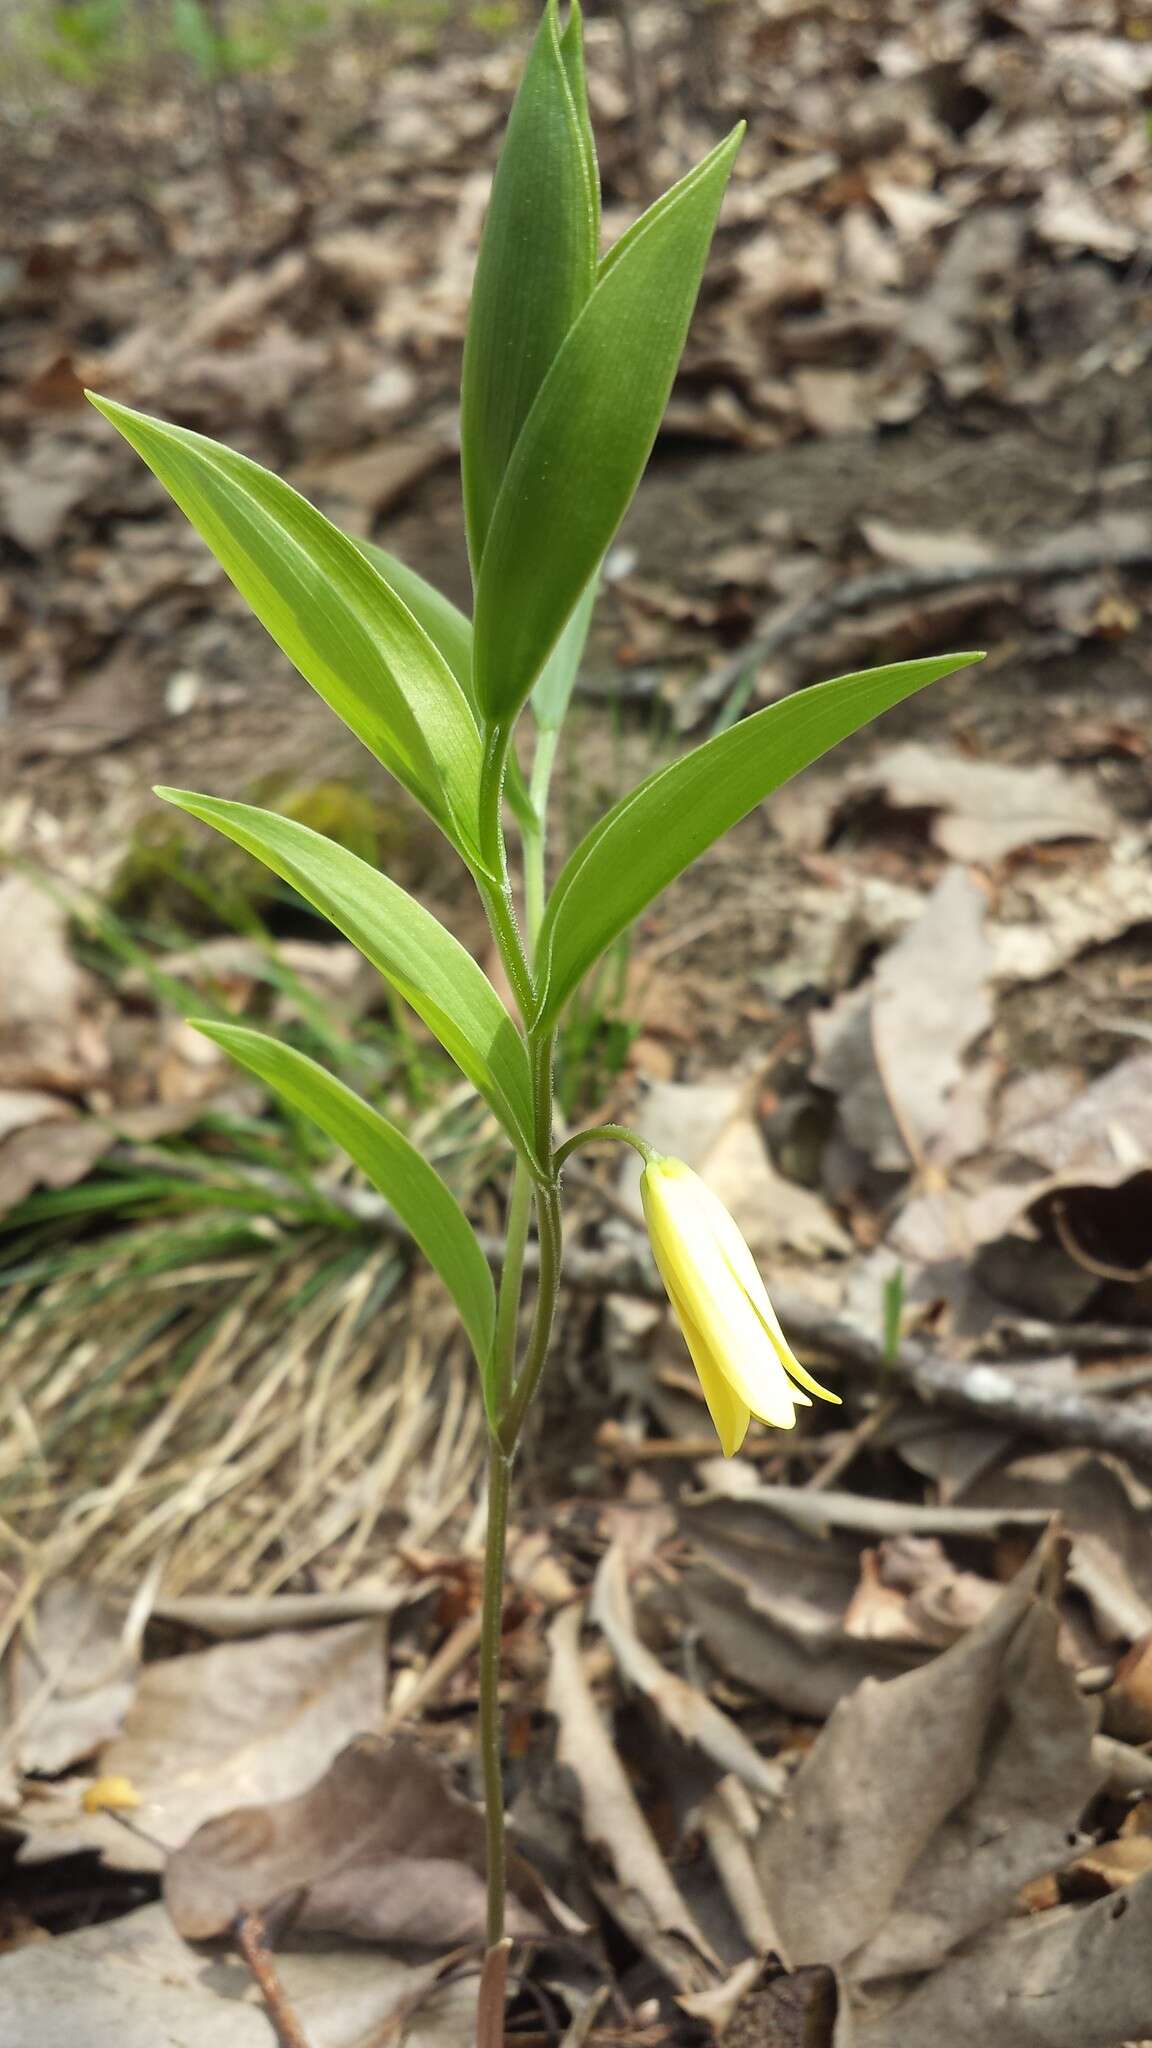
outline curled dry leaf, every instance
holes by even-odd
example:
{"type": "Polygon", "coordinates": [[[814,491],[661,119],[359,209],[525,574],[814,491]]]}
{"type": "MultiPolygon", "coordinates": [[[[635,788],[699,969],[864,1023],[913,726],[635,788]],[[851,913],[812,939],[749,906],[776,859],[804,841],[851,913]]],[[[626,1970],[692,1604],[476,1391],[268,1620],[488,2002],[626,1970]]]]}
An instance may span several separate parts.
{"type": "MultiPolygon", "coordinates": [[[[995,2040],[999,2048],[1031,2042],[1120,2042],[1122,2034],[1005,2030],[1002,2012],[1006,1978],[984,1981],[956,1951],[1011,1916],[1021,1885],[1069,1863],[1079,1846],[1079,1816],[1103,1779],[1092,1751],[1093,1710],[1057,1658],[1050,1545],[1044,1544],[982,1623],[934,1662],[887,1685],[865,1684],[837,1709],[797,1775],[789,1802],[764,1825],[757,1864],[790,1961],[837,1965],[857,2015],[837,2041],[906,2042],[995,2040]],[[946,1986],[959,1971],[973,2007],[962,2035],[941,2024],[934,2036],[904,2024],[924,1998],[951,2011],[946,1986]],[[882,1984],[885,2018],[876,2022],[875,1989],[882,1984]]],[[[1049,1997],[1063,1986],[1058,1975],[1046,1986],[1049,1997]]],[[[1033,1978],[1032,1997],[1043,1997],[1046,1988],[1033,1978]]],[[[1011,1945],[1016,1930],[995,1937],[1011,1945]]]]}
{"type": "Polygon", "coordinates": [[[716,1963],[711,1948],[674,1882],[597,1707],[582,1665],[580,1648],[581,1610],[574,1606],[561,1611],[549,1632],[551,1659],[547,1702],[558,1723],[557,1751],[560,1762],[572,1770],[580,1788],[586,1841],[609,1857],[617,1879],[613,1904],[640,1945],[653,1955],[681,1992],[700,1991],[711,1978],[700,1958],[716,1963]]]}
{"type": "Polygon", "coordinates": [[[1088,1604],[1103,1650],[1138,1642],[1152,1630],[1152,1494],[1118,1458],[1067,1450],[1023,1456],[977,1479],[967,1496],[975,1502],[1059,1516],[1061,1528],[1071,1544],[1067,1578],[1088,1604]]]}
{"type": "MultiPolygon", "coordinates": [[[[483,1936],[485,1921],[485,1839],[482,1812],[449,1788],[435,1759],[408,1738],[390,1742],[365,1734],[347,1746],[306,1793],[277,1803],[240,1807],[209,1820],[169,1861],[164,1884],[166,1904],[181,1935],[202,1940],[226,1934],[240,1912],[286,1908],[295,1932],[448,1948],[483,1936]]],[[[509,1933],[520,1936],[539,1934],[560,1924],[557,1908],[525,1860],[514,1853],[509,1865],[509,1933]]]]}
{"type": "Polygon", "coordinates": [[[999,1599],[1001,1589],[994,1581],[955,1567],[936,1539],[909,1535],[893,1538],[861,1554],[861,1580],[843,1620],[848,1634],[918,1643],[937,1648],[947,1647],[983,1618],[999,1599]]]}
{"type": "Polygon", "coordinates": [[[737,1725],[699,1689],[665,1668],[636,1634],[627,1581],[627,1555],[618,1540],[609,1546],[597,1572],[590,1612],[592,1620],[602,1628],[624,1677],[648,1696],[668,1724],[684,1742],[698,1744],[714,1762],[769,1798],[778,1795],[784,1783],[782,1770],[763,1759],[737,1725]]]}
{"type": "Polygon", "coordinates": [[[681,1529],[690,1546],[692,1562],[681,1581],[681,1596],[692,1622],[721,1669],[773,1704],[804,1716],[823,1717],[866,1678],[890,1678],[921,1663],[936,1640],[924,1631],[864,1632],[848,1623],[860,1582],[860,1535],[882,1538],[949,1535],[989,1541],[1018,1516],[1035,1529],[1050,1519],[1050,1509],[1041,1505],[1005,1508],[938,1507],[872,1499],[843,1492],[758,1485],[743,1467],[716,1459],[702,1468],[710,1494],[680,1510],[681,1529]]]}

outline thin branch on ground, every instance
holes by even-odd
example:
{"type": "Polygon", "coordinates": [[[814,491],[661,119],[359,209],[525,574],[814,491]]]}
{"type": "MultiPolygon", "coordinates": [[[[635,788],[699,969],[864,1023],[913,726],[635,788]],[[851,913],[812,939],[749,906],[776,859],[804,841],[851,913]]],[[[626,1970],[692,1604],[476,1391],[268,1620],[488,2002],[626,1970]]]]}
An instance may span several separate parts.
{"type": "Polygon", "coordinates": [[[1106,569],[1142,568],[1152,564],[1152,542],[1039,549],[978,563],[941,564],[933,567],[885,569],[842,580],[812,595],[789,599],[766,615],[732,657],[701,679],[682,708],[685,722],[697,723],[753,670],[799,639],[822,631],[846,618],[911,598],[999,584],[1050,581],[1087,575],[1106,569]]]}
{"type": "Polygon", "coordinates": [[[235,1935],[240,1952],[262,1996],[268,2016],[277,2038],[278,2048],[309,2048],[309,2043],[281,1985],[271,1953],[267,1946],[265,1925],[261,1915],[248,1911],[239,1917],[236,1924],[235,1935]]]}

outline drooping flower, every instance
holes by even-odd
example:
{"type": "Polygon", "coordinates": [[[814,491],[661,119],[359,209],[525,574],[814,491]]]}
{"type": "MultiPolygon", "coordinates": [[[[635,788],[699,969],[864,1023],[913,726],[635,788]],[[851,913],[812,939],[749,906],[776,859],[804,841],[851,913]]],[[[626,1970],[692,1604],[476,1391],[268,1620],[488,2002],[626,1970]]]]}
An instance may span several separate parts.
{"type": "Polygon", "coordinates": [[[810,1395],[837,1403],[839,1397],[819,1384],[801,1365],[788,1344],[750,1250],[732,1216],[702,1180],[680,1160],[653,1154],[646,1162],[641,1181],[643,1208],[655,1259],[690,1352],[724,1454],[731,1457],[742,1445],[751,1415],[779,1428],[794,1427],[796,1407],[811,1404],[810,1395]]]}

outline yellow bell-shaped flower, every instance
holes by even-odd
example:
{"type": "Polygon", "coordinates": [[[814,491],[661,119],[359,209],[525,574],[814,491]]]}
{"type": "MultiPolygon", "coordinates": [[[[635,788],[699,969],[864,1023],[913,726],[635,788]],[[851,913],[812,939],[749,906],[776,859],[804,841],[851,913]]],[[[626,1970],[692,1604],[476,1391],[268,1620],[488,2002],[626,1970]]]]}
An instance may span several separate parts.
{"type": "Polygon", "coordinates": [[[779,1428],[794,1427],[796,1407],[810,1404],[810,1394],[835,1403],[840,1399],[808,1374],[790,1349],[750,1250],[730,1213],[699,1177],[680,1160],[652,1154],[640,1179],[643,1207],[655,1259],[690,1352],[724,1454],[731,1457],[742,1445],[751,1415],[779,1428]]]}

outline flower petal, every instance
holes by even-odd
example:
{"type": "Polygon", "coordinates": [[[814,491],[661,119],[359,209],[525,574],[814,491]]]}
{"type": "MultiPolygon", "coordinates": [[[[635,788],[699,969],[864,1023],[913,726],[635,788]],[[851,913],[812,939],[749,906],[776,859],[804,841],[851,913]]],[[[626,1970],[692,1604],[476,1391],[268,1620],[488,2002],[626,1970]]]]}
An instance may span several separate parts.
{"type": "Polygon", "coordinates": [[[672,1304],[694,1366],[724,1456],[731,1457],[739,1451],[747,1433],[751,1411],[740,1399],[724,1374],[717,1366],[703,1337],[681,1305],[673,1297],[672,1304]]]}
{"type": "Polygon", "coordinates": [[[682,1327],[690,1324],[705,1345],[714,1367],[729,1383],[736,1398],[761,1420],[780,1428],[793,1428],[797,1403],[807,1406],[807,1397],[796,1394],[761,1323],[745,1293],[723,1260],[715,1261],[717,1271],[703,1272],[698,1234],[695,1261],[684,1259],[669,1267],[654,1242],[658,1266],[682,1327]]]}
{"type": "Polygon", "coordinates": [[[785,1336],[752,1253],[730,1213],[703,1181],[698,1181],[701,1201],[720,1250],[766,1331],[781,1363],[791,1377],[812,1394],[840,1406],[840,1397],[817,1381],[797,1359],[785,1336]]]}
{"type": "Polygon", "coordinates": [[[669,1161],[658,1169],[647,1169],[642,1181],[642,1196],[656,1263],[678,1314],[686,1314],[705,1339],[714,1362],[731,1383],[739,1399],[761,1419],[781,1428],[793,1427],[796,1396],[771,1337],[717,1236],[717,1212],[743,1243],[723,1206],[683,1162],[669,1161]]]}

